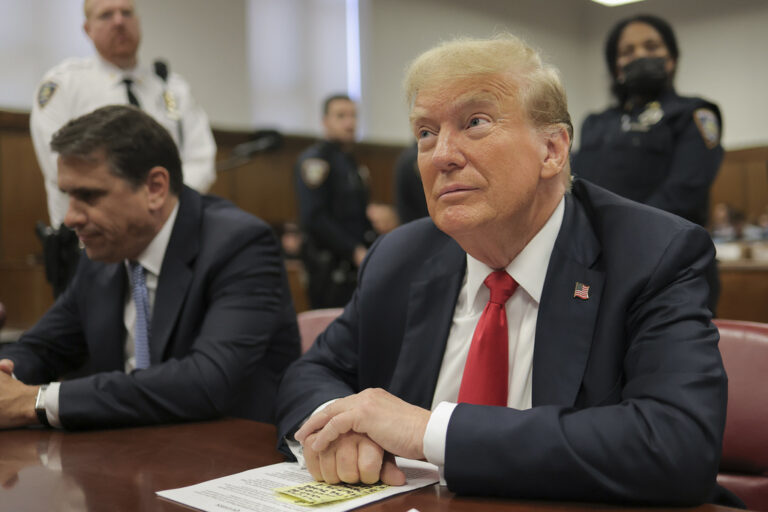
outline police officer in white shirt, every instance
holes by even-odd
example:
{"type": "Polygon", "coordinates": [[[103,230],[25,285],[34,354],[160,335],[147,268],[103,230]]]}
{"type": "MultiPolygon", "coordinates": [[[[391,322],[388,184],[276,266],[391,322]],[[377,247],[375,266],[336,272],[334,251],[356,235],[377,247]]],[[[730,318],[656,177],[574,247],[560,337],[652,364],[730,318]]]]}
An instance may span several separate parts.
{"type": "Polygon", "coordinates": [[[51,224],[55,229],[61,226],[69,199],[58,189],[56,159],[49,146],[52,134],[69,120],[109,104],[135,104],[148,113],[170,132],[180,150],[185,184],[202,193],[207,191],[216,178],[214,162],[216,147],[205,112],[193,99],[187,82],[177,74],[169,72],[163,63],[156,64],[154,70],[137,63],[137,52],[140,40],[140,27],[133,0],[84,0],[85,19],[84,28],[99,54],[90,58],[75,58],[67,59],[46,73],[37,91],[30,119],[30,128],[39,163],[44,176],[51,224]]]}

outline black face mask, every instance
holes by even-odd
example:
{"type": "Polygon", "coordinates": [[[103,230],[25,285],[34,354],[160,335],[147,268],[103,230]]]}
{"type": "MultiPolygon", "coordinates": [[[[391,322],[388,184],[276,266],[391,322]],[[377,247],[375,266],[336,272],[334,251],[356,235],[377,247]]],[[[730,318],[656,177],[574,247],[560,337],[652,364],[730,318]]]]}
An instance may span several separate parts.
{"type": "Polygon", "coordinates": [[[622,68],[624,79],[616,84],[620,91],[627,97],[632,97],[637,96],[647,98],[655,98],[669,85],[669,76],[665,68],[666,58],[662,57],[640,58],[634,60],[622,68]]]}

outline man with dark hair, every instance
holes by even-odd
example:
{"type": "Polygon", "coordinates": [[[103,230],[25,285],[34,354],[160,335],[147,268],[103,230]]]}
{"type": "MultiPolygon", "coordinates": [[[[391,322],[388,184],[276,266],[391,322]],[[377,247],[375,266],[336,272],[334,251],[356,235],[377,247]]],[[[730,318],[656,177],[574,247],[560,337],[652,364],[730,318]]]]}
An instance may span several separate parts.
{"type": "Polygon", "coordinates": [[[75,231],[85,250],[72,283],[43,318],[16,342],[0,350],[0,428],[40,423],[70,429],[101,428],[203,419],[232,415],[263,421],[272,421],[276,388],[285,366],[299,355],[298,329],[277,242],[269,226],[224,200],[200,195],[182,184],[181,162],[175,144],[166,130],[144,112],[131,106],[107,106],[69,122],[54,135],[51,146],[58,154],[58,184],[70,197],[64,223],[75,231]],[[79,376],[55,382],[75,372],[79,376]]]}
{"type": "Polygon", "coordinates": [[[300,155],[295,167],[295,182],[302,229],[305,233],[304,260],[309,280],[309,298],[312,308],[336,307],[345,304],[354,290],[357,268],[376,235],[366,213],[369,197],[367,167],[359,167],[352,154],[356,133],[357,106],[348,95],[334,93],[323,101],[323,125],[325,138],[307,149],[300,155]]]}

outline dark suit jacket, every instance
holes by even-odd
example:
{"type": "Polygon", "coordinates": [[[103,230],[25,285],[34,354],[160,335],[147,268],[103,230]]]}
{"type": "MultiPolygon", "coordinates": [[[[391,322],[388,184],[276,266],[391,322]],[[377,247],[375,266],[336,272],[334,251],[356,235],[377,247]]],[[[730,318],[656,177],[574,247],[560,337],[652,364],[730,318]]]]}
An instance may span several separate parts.
{"type": "MultiPolygon", "coordinates": [[[[573,500],[698,504],[713,497],[726,411],[727,382],[717,345],[719,337],[706,306],[707,285],[701,274],[715,253],[706,231],[678,217],[635,203],[578,180],[566,200],[564,219],[548,267],[538,315],[533,362],[533,408],[523,411],[507,408],[459,404],[452,415],[447,432],[445,475],[450,489],[460,493],[573,500]],[[588,301],[573,297],[576,281],[590,285],[588,301]]],[[[465,252],[450,238],[436,229],[430,218],[406,225],[377,241],[360,271],[358,289],[342,315],[320,336],[311,350],[287,370],[278,395],[278,428],[282,439],[323,401],[379,386],[411,403],[430,408],[457,297],[465,270],[465,252]]]]}
{"type": "Polygon", "coordinates": [[[151,327],[151,368],[124,374],[124,306],[128,291],[124,263],[108,264],[91,261],[83,254],[74,281],[43,318],[16,343],[5,348],[0,356],[14,360],[16,377],[29,384],[47,383],[83,366],[88,376],[62,382],[60,389],[60,419],[66,428],[97,428],[211,418],[224,415],[234,415],[264,421],[272,421],[277,384],[286,366],[300,354],[295,315],[276,238],[268,225],[226,201],[198,194],[185,186],[158,280],[151,327]]]}

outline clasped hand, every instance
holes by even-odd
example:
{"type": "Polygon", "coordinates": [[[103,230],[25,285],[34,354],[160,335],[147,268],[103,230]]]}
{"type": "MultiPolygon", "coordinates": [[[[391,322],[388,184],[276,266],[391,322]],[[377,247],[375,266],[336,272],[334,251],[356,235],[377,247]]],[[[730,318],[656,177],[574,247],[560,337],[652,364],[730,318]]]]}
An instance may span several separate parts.
{"type": "Polygon", "coordinates": [[[14,366],[12,361],[7,359],[0,359],[0,428],[12,428],[37,423],[34,407],[38,387],[26,385],[12,377],[14,366]]]}
{"type": "Polygon", "coordinates": [[[316,480],[323,480],[329,483],[374,483],[379,480],[390,485],[403,485],[406,477],[394,462],[394,456],[416,459],[423,459],[423,438],[430,415],[430,411],[407,403],[382,389],[367,389],[360,393],[340,399],[310,417],[296,433],[295,438],[302,444],[308,470],[316,480]]]}

